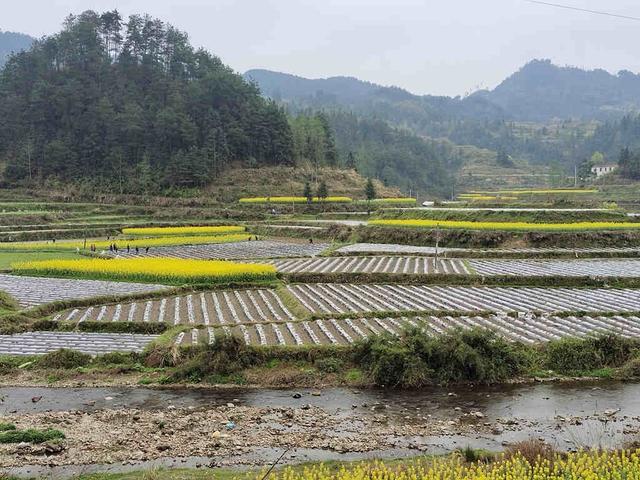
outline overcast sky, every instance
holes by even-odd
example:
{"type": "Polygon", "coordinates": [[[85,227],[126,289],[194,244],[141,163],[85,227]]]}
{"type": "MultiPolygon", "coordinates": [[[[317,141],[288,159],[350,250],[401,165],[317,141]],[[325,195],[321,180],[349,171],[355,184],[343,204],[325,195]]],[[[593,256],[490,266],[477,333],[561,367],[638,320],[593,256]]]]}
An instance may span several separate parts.
{"type": "MultiPolygon", "coordinates": [[[[562,9],[514,0],[3,0],[0,29],[40,36],[57,31],[65,15],[89,9],[101,11],[117,8],[122,14],[148,13],[172,24],[189,34],[193,44],[210,50],[239,72],[252,68],[265,68],[314,78],[341,75],[348,75],[385,85],[397,85],[419,94],[462,95],[479,87],[493,87],[532,58],[550,58],[557,64],[604,69],[614,72],[623,69],[640,72],[638,49],[640,34],[640,22],[562,9]]],[[[640,0],[549,0],[555,3],[631,16],[640,17],[640,0]]]]}

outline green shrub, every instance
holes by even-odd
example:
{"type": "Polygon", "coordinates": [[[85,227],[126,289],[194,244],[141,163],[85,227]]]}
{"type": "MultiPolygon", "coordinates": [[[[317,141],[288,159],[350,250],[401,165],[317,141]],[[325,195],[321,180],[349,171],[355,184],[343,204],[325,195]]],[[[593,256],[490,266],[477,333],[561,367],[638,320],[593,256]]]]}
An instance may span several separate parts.
{"type": "Polygon", "coordinates": [[[93,364],[98,365],[125,365],[132,364],[138,362],[140,358],[139,354],[132,352],[110,352],[98,356],[94,359],[93,364]]]}
{"type": "Polygon", "coordinates": [[[416,388],[432,382],[445,383],[463,381],[474,381],[489,383],[505,380],[523,372],[531,363],[529,349],[521,344],[510,343],[489,330],[484,329],[462,330],[454,330],[436,337],[431,337],[419,329],[410,329],[403,332],[397,337],[384,335],[369,338],[359,349],[359,361],[362,368],[366,369],[376,384],[391,387],[416,388]]]}
{"type": "Polygon", "coordinates": [[[19,305],[16,299],[4,291],[0,291],[0,309],[13,311],[19,309],[19,305]]]}
{"type": "Polygon", "coordinates": [[[485,450],[479,449],[475,449],[472,447],[467,445],[465,448],[457,450],[457,453],[463,458],[465,462],[470,463],[475,463],[479,462],[488,461],[492,459],[495,455],[485,450]]]}
{"type": "Polygon", "coordinates": [[[38,365],[45,368],[60,369],[68,369],[80,367],[88,365],[91,361],[92,357],[90,355],[73,350],[65,349],[59,349],[59,350],[45,354],[37,360],[38,365]]]}
{"type": "Polygon", "coordinates": [[[546,367],[557,372],[567,374],[599,369],[607,367],[620,367],[632,357],[640,344],[637,340],[628,339],[612,334],[605,334],[586,338],[565,338],[553,341],[548,343],[545,350],[546,367]]]}
{"type": "Polygon", "coordinates": [[[344,369],[344,363],[343,359],[332,357],[331,357],[317,359],[314,363],[315,367],[321,372],[326,373],[338,373],[344,369]]]}
{"type": "Polygon", "coordinates": [[[15,425],[10,423],[0,422],[0,432],[17,430],[15,425]]]}
{"type": "Polygon", "coordinates": [[[90,332],[128,333],[135,334],[163,334],[169,327],[165,324],[161,323],[131,322],[103,322],[88,321],[77,324],[77,328],[81,331],[90,332]]]}
{"type": "Polygon", "coordinates": [[[42,430],[30,429],[25,430],[11,430],[0,433],[0,443],[6,444],[7,443],[19,443],[23,442],[32,443],[42,443],[48,441],[59,439],[64,439],[65,435],[61,431],[53,429],[42,430]]]}
{"type": "Polygon", "coordinates": [[[635,339],[629,339],[612,333],[608,333],[595,336],[588,339],[588,344],[593,348],[599,352],[604,362],[603,366],[610,367],[619,367],[626,363],[640,346],[640,342],[635,339]]]}
{"type": "Polygon", "coordinates": [[[213,344],[202,347],[195,347],[185,353],[185,358],[173,373],[171,377],[173,381],[184,380],[194,382],[213,377],[225,377],[237,373],[244,368],[258,363],[257,359],[262,357],[257,349],[246,345],[244,341],[237,336],[218,336],[213,344]]]}
{"type": "Polygon", "coordinates": [[[635,379],[640,378],[640,357],[636,357],[629,360],[621,367],[619,372],[616,375],[617,378],[624,379],[635,379]]]}
{"type": "Polygon", "coordinates": [[[0,355],[0,375],[7,375],[16,370],[23,364],[28,364],[33,361],[35,357],[16,356],[6,355],[0,355]]]}

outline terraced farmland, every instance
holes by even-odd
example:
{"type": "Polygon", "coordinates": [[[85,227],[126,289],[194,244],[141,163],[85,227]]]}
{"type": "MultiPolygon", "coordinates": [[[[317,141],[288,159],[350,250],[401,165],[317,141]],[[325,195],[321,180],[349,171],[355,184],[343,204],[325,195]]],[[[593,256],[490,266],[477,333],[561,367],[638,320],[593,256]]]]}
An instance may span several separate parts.
{"type": "MultiPolygon", "coordinates": [[[[396,244],[368,243],[356,243],[338,248],[336,252],[344,254],[408,254],[433,255],[436,251],[436,247],[426,246],[417,246],[396,244]]],[[[457,251],[463,251],[466,249],[458,248],[439,248],[438,252],[457,251]]]]}
{"type": "Polygon", "coordinates": [[[60,349],[70,349],[93,355],[115,352],[141,352],[147,344],[156,339],[157,335],[97,333],[49,332],[29,332],[12,335],[0,335],[0,354],[15,355],[34,355],[48,353],[60,349]]]}
{"type": "Polygon", "coordinates": [[[119,258],[160,257],[165,257],[189,259],[223,259],[236,260],[260,258],[304,257],[318,255],[329,246],[323,243],[316,243],[312,244],[306,243],[282,242],[258,240],[254,241],[227,243],[152,248],[146,254],[143,249],[136,253],[133,249],[128,253],[121,249],[115,256],[119,258]]]}
{"type": "Polygon", "coordinates": [[[522,287],[448,287],[391,285],[301,284],[287,287],[290,293],[311,313],[324,315],[345,314],[353,312],[418,311],[461,311],[526,312],[530,311],[549,312],[574,311],[597,312],[607,311],[616,312],[640,311],[640,291],[631,289],[534,288],[522,287]]]}
{"type": "Polygon", "coordinates": [[[485,328],[490,329],[510,340],[532,344],[550,341],[565,337],[582,337],[596,333],[615,333],[627,338],[640,337],[640,316],[584,316],[578,317],[536,316],[530,315],[517,318],[500,315],[485,316],[442,317],[430,316],[421,317],[328,319],[281,324],[254,325],[229,327],[225,329],[209,327],[205,329],[194,328],[177,336],[174,342],[180,346],[197,344],[214,343],[216,337],[227,334],[237,335],[250,345],[348,345],[372,335],[387,333],[397,335],[404,328],[418,328],[433,336],[442,334],[451,328],[485,328]],[[273,330],[276,334],[263,337],[258,330],[266,331],[273,330]]]}
{"type": "Polygon", "coordinates": [[[256,290],[239,290],[204,292],[159,299],[71,309],[54,316],[53,321],[84,322],[88,321],[107,322],[156,322],[177,325],[185,324],[223,326],[251,323],[261,323],[296,320],[275,292],[266,288],[256,290]]]}
{"type": "MultiPolygon", "coordinates": [[[[518,248],[498,248],[484,249],[440,247],[436,250],[449,257],[455,257],[459,255],[469,256],[474,255],[480,256],[489,255],[495,256],[506,255],[527,255],[536,256],[553,254],[570,256],[577,255],[587,255],[591,256],[600,255],[619,255],[636,256],[640,255],[640,247],[604,247],[582,248],[555,247],[547,248],[542,247],[518,248]]],[[[397,244],[365,243],[357,243],[342,247],[336,250],[337,253],[347,255],[370,254],[388,254],[395,255],[399,254],[414,255],[435,255],[436,247],[426,246],[417,246],[397,244]]]]}
{"type": "Polygon", "coordinates": [[[296,260],[277,260],[272,262],[281,273],[301,273],[305,272],[320,273],[381,273],[404,274],[466,274],[470,273],[464,261],[457,259],[444,259],[436,260],[428,257],[394,256],[366,256],[362,257],[331,257],[296,260]]]}
{"type": "Polygon", "coordinates": [[[468,260],[454,259],[439,259],[423,256],[344,256],[304,259],[296,259],[276,260],[271,262],[281,273],[377,273],[400,274],[446,274],[494,276],[498,275],[519,276],[575,276],[640,277],[640,260],[630,259],[548,260],[472,259],[468,260]]]}
{"type": "Polygon", "coordinates": [[[22,307],[30,307],[61,300],[68,300],[115,295],[124,295],[151,292],[166,289],[166,286],[149,284],[87,280],[65,279],[19,276],[0,274],[0,290],[5,291],[17,300],[22,307]]]}
{"type": "Polygon", "coordinates": [[[623,277],[640,277],[640,260],[628,259],[610,260],[606,259],[588,260],[513,260],[503,259],[489,260],[474,259],[467,262],[476,274],[489,276],[496,275],[539,276],[590,276],[623,277]]]}

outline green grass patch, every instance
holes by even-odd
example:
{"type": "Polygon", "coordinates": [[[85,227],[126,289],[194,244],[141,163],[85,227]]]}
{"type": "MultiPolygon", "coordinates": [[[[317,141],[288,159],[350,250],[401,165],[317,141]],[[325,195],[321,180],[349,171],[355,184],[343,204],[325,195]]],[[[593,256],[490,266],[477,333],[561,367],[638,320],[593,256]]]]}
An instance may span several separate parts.
{"type": "Polygon", "coordinates": [[[628,216],[623,212],[618,210],[565,211],[540,209],[536,211],[526,210],[459,210],[450,209],[436,210],[424,210],[416,209],[408,210],[389,209],[378,212],[375,219],[386,219],[409,220],[413,219],[428,220],[451,221],[495,222],[557,223],[566,223],[599,221],[630,222],[635,220],[628,216]]]}
{"type": "Polygon", "coordinates": [[[65,435],[61,431],[54,429],[39,430],[37,429],[27,429],[25,430],[9,430],[0,433],[0,443],[6,444],[11,443],[20,443],[24,442],[29,443],[42,443],[54,440],[64,439],[65,435]]]}

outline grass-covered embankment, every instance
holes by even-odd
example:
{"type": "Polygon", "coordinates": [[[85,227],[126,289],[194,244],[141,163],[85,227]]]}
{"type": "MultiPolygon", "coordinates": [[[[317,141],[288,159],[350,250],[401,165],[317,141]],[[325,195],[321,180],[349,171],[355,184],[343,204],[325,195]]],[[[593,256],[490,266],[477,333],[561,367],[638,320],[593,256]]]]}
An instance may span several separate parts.
{"type": "Polygon", "coordinates": [[[386,335],[375,336],[350,346],[265,347],[246,345],[240,338],[219,336],[214,344],[183,347],[175,347],[173,340],[178,330],[170,329],[142,353],[102,355],[94,358],[77,352],[59,351],[29,360],[24,357],[0,357],[0,378],[9,383],[26,374],[31,379],[71,380],[89,375],[117,383],[120,373],[133,373],[140,384],[249,384],[273,387],[294,387],[323,385],[378,386],[389,388],[418,388],[436,385],[463,383],[500,383],[544,377],[594,377],[627,379],[640,377],[640,341],[611,334],[578,339],[568,338],[537,345],[527,345],[507,341],[487,329],[455,330],[436,337],[430,336],[419,330],[406,330],[398,337],[386,335]]]}
{"type": "Polygon", "coordinates": [[[432,209],[427,210],[417,209],[385,209],[376,213],[376,219],[385,220],[426,220],[480,222],[516,222],[539,223],[565,223],[588,222],[631,222],[637,219],[627,216],[624,212],[617,210],[595,210],[583,211],[566,209],[566,211],[541,209],[535,210],[466,210],[444,209],[440,210],[432,209]]]}
{"type": "Polygon", "coordinates": [[[640,230],[628,231],[514,231],[430,228],[413,228],[376,225],[358,226],[332,225],[320,231],[306,234],[319,238],[326,238],[341,242],[386,243],[420,246],[435,246],[437,241],[441,247],[485,248],[533,247],[570,249],[575,248],[608,247],[637,247],[640,243],[640,230]]]}
{"type": "Polygon", "coordinates": [[[640,222],[583,221],[577,222],[553,223],[542,223],[511,221],[477,221],[414,219],[381,219],[369,221],[369,225],[376,226],[387,226],[401,228],[409,228],[479,230],[497,231],[554,232],[595,231],[615,231],[640,229],[640,222]]]}

